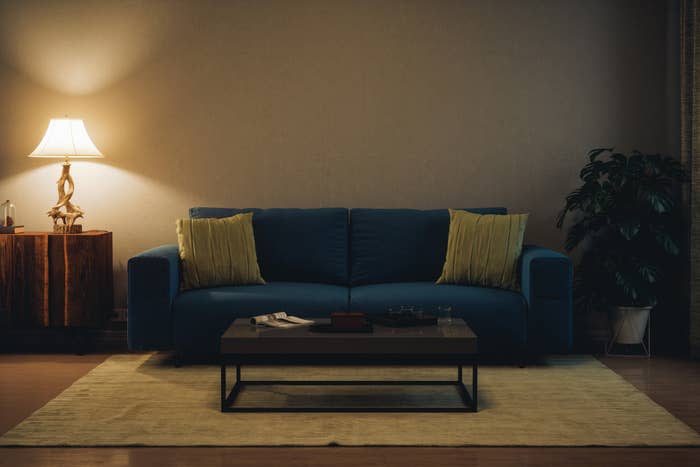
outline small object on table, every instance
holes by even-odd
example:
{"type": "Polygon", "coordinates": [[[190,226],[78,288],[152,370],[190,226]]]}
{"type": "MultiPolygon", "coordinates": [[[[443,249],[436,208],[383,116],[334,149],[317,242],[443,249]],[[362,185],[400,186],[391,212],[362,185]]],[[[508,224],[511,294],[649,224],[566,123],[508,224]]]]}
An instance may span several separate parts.
{"type": "Polygon", "coordinates": [[[25,232],[25,229],[23,225],[12,225],[10,226],[0,226],[0,234],[16,234],[25,232]]]}
{"type": "Polygon", "coordinates": [[[254,316],[250,318],[250,323],[254,326],[263,325],[268,327],[281,328],[286,328],[295,327],[313,324],[315,321],[303,319],[295,316],[287,315],[286,312],[278,312],[274,313],[254,316]]]}
{"type": "MultiPolygon", "coordinates": [[[[15,224],[16,214],[15,205],[11,203],[9,199],[0,205],[0,228],[5,227],[5,228],[18,227],[15,224]]],[[[2,233],[8,233],[7,231],[2,233]]]]}
{"type": "Polygon", "coordinates": [[[337,328],[348,329],[363,328],[367,323],[364,313],[358,312],[335,312],[331,314],[331,325],[337,328]]]}
{"type": "Polygon", "coordinates": [[[384,314],[373,316],[370,318],[373,323],[389,327],[405,327],[424,326],[437,325],[438,321],[436,316],[425,314],[421,308],[420,310],[408,309],[402,306],[401,309],[397,311],[390,309],[384,314]]]}
{"type": "Polygon", "coordinates": [[[438,313],[440,318],[442,318],[444,323],[448,325],[451,325],[453,321],[452,314],[452,309],[451,305],[442,305],[437,307],[438,313]]]}
{"type": "Polygon", "coordinates": [[[373,328],[372,324],[368,322],[364,313],[358,312],[335,312],[331,314],[331,323],[315,324],[310,326],[310,330],[314,332],[346,332],[369,333],[373,332],[373,328]]]}

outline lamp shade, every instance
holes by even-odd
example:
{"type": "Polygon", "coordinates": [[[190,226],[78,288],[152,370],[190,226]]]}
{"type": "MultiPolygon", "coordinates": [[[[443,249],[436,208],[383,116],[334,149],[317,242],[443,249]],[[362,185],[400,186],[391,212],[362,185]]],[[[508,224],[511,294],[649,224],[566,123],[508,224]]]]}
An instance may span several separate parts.
{"type": "Polygon", "coordinates": [[[28,157],[59,158],[95,158],[104,157],[89,137],[82,119],[61,118],[51,119],[44,136],[36,148],[28,157]]]}

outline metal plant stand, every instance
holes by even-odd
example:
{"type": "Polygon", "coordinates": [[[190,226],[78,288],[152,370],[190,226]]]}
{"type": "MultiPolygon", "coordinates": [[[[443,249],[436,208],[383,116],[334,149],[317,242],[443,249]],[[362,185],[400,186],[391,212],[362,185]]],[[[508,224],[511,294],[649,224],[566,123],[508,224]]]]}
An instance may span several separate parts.
{"type": "MultiPolygon", "coordinates": [[[[626,323],[629,318],[627,313],[618,325],[606,346],[606,356],[637,357],[643,357],[650,358],[651,354],[651,314],[650,312],[646,325],[644,335],[641,341],[638,345],[641,347],[642,353],[636,354],[613,352],[616,342],[615,342],[626,323]]],[[[617,344],[619,346],[621,345],[634,346],[638,344],[617,344]]]]}

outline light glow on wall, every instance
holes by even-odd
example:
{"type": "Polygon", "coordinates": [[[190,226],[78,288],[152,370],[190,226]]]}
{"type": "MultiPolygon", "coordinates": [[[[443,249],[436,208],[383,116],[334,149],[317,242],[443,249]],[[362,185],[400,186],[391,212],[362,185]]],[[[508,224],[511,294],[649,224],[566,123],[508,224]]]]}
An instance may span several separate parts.
{"type": "Polygon", "coordinates": [[[0,53],[6,62],[36,82],[50,89],[73,95],[82,95],[94,93],[118,81],[143,65],[155,55],[165,44],[182,35],[182,25],[184,20],[189,17],[191,1],[172,6],[171,2],[97,2],[99,8],[90,6],[91,2],[80,0],[68,0],[60,2],[50,2],[39,0],[0,0],[0,53]]]}

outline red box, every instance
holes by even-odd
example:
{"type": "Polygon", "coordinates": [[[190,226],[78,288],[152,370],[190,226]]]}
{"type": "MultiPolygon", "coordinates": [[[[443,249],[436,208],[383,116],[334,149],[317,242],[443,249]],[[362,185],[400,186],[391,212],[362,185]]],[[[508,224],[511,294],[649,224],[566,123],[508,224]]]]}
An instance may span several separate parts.
{"type": "Polygon", "coordinates": [[[334,328],[341,329],[356,329],[363,328],[366,324],[365,314],[361,312],[333,312],[331,315],[331,324],[334,328]]]}

